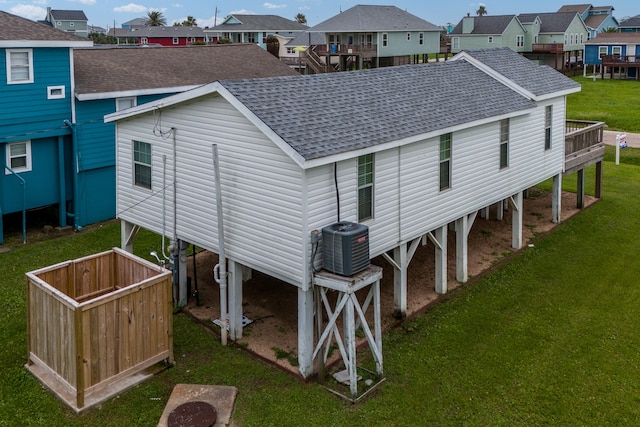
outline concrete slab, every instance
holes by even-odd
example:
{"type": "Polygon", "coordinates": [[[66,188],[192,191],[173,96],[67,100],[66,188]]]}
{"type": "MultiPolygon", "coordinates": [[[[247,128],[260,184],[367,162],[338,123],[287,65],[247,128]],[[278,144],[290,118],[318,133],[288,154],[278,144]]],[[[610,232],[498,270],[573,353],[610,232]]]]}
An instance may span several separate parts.
{"type": "Polygon", "coordinates": [[[183,404],[188,402],[201,401],[211,404],[217,412],[217,420],[214,426],[229,426],[234,408],[237,394],[237,388],[232,386],[198,385],[196,384],[177,384],[174,388],[157,426],[160,427],[167,427],[169,415],[174,409],[183,404]]]}

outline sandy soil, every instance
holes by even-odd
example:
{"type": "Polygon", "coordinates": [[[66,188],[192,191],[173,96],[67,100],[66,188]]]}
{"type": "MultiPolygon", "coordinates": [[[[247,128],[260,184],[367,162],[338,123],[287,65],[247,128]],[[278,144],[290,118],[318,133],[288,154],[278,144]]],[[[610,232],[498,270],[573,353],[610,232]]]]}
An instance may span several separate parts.
{"type": "MultiPolygon", "coordinates": [[[[293,357],[297,356],[297,288],[255,271],[251,280],[245,282],[243,288],[243,305],[244,315],[253,321],[243,331],[243,337],[237,343],[260,357],[296,374],[298,368],[292,365],[286,353],[293,357]]],[[[470,280],[485,272],[498,262],[514,252],[511,246],[511,212],[506,212],[502,221],[496,220],[496,207],[492,206],[489,219],[482,219],[478,216],[469,235],[469,250],[468,269],[470,280]]],[[[409,267],[408,292],[408,317],[439,299],[434,290],[434,245],[430,242],[417,250],[409,267]]],[[[196,261],[200,306],[192,296],[184,310],[216,332],[221,331],[211,320],[219,317],[219,290],[212,278],[211,273],[218,256],[205,250],[197,254],[196,261]]],[[[532,189],[524,202],[524,223],[523,232],[524,250],[535,237],[548,232],[556,225],[551,222],[551,194],[532,189]]],[[[384,268],[381,284],[381,313],[384,330],[397,325],[398,321],[393,316],[393,268],[381,256],[371,262],[384,268]]],[[[455,246],[455,232],[448,232],[448,287],[450,291],[462,285],[456,281],[455,246]]],[[[562,200],[562,221],[579,212],[576,208],[576,194],[564,193],[562,200]]],[[[598,199],[585,195],[585,207],[598,199]]],[[[187,263],[190,278],[192,275],[192,258],[187,263]]],[[[337,353],[330,361],[338,358],[337,353]]]]}

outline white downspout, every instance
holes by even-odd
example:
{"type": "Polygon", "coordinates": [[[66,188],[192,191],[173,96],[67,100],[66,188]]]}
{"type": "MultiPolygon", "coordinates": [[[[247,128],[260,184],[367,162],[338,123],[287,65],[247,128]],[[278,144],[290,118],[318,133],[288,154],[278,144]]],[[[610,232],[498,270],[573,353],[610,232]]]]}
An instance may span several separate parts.
{"type": "Polygon", "coordinates": [[[223,219],[221,189],[219,162],[217,144],[212,144],[213,156],[213,162],[215,179],[217,214],[218,234],[219,258],[219,262],[214,268],[213,272],[214,280],[219,284],[220,290],[221,332],[221,343],[226,346],[227,342],[227,277],[223,219]]]}

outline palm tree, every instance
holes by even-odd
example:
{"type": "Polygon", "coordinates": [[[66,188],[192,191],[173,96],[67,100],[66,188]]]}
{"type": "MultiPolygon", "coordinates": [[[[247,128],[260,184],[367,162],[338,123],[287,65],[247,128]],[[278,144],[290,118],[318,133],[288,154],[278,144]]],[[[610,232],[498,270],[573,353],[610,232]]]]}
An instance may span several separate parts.
{"type": "Polygon", "coordinates": [[[304,14],[300,13],[298,13],[295,17],[294,19],[299,23],[303,25],[306,25],[307,23],[306,17],[304,14]]]}
{"type": "Polygon", "coordinates": [[[146,23],[147,26],[164,26],[168,23],[167,22],[166,18],[163,16],[162,12],[153,10],[149,10],[147,14],[147,18],[146,23]]]}
{"type": "Polygon", "coordinates": [[[476,14],[479,16],[483,16],[487,14],[487,11],[485,6],[481,4],[476,12],[476,14]]]}
{"type": "Polygon", "coordinates": [[[194,27],[198,26],[197,25],[196,19],[192,16],[189,16],[182,22],[182,26],[194,27]]]}

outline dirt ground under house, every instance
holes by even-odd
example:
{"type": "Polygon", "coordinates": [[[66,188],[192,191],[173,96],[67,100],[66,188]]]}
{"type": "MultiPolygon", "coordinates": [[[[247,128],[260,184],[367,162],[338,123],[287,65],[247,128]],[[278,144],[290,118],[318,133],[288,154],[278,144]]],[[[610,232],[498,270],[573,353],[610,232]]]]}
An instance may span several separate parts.
{"type": "MultiPolygon", "coordinates": [[[[290,362],[297,354],[298,335],[297,324],[297,287],[254,271],[251,279],[243,284],[243,314],[252,321],[243,329],[243,337],[236,343],[261,358],[297,375],[299,370],[290,362]]],[[[496,206],[491,206],[489,219],[483,219],[478,215],[469,234],[468,247],[468,272],[470,281],[491,268],[499,261],[516,252],[511,247],[511,211],[505,212],[503,220],[496,220],[496,206]]],[[[437,300],[439,296],[434,289],[435,273],[434,244],[430,242],[418,248],[408,268],[408,298],[407,317],[415,314],[437,300]]],[[[221,329],[212,322],[220,316],[218,285],[212,280],[212,270],[217,261],[217,254],[202,250],[196,257],[196,266],[198,281],[199,306],[194,297],[190,295],[185,311],[219,334],[221,329]]],[[[558,225],[551,222],[551,193],[532,188],[523,202],[523,246],[525,250],[535,237],[548,232],[558,225]]],[[[373,264],[383,267],[383,276],[381,280],[381,314],[383,331],[399,324],[393,316],[393,268],[382,256],[372,260],[373,264]]],[[[463,285],[456,281],[456,265],[455,232],[448,232],[448,288],[450,292],[463,285]]],[[[562,198],[562,222],[577,213],[576,194],[564,192],[562,198]]],[[[190,256],[187,262],[189,277],[192,277],[193,260],[190,256]]],[[[585,207],[590,205],[598,199],[585,195],[585,207]]],[[[328,363],[334,363],[339,357],[339,351],[335,353],[328,363]]],[[[372,318],[372,306],[366,315],[372,318]]]]}

